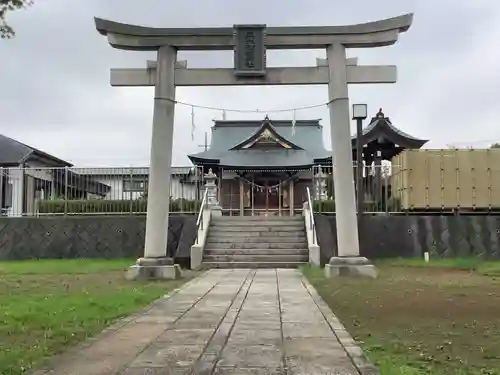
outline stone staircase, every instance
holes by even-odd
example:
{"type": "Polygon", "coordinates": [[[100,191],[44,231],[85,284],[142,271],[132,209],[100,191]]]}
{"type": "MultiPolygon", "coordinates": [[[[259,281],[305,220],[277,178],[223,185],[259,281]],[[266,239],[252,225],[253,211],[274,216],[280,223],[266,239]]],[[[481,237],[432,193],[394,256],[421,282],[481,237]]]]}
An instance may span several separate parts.
{"type": "Polygon", "coordinates": [[[308,262],[309,256],[304,221],[303,217],[273,217],[254,216],[252,217],[224,217],[212,218],[203,254],[202,268],[295,268],[308,262]]]}

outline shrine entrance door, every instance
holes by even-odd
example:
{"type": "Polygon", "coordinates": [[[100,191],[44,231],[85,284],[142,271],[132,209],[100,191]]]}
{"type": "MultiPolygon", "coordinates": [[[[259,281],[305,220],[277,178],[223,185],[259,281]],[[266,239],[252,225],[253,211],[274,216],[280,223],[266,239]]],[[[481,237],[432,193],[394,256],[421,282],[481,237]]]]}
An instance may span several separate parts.
{"type": "Polygon", "coordinates": [[[290,188],[293,183],[288,176],[280,176],[260,174],[251,176],[252,180],[245,180],[245,191],[244,195],[251,199],[247,199],[244,209],[245,215],[249,215],[254,216],[258,215],[267,216],[290,216],[290,188]]]}

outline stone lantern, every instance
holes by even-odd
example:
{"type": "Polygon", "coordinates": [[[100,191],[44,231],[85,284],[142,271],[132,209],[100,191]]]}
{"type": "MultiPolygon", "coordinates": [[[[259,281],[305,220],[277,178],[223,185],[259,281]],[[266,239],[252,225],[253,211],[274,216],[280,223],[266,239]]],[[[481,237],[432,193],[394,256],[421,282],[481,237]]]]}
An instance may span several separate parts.
{"type": "Polygon", "coordinates": [[[327,183],[326,181],[328,177],[327,174],[325,174],[320,166],[315,176],[315,195],[314,199],[317,200],[327,200],[328,195],[327,188],[327,183]]]}
{"type": "Polygon", "coordinates": [[[206,204],[212,211],[212,215],[221,216],[221,208],[219,204],[218,197],[218,188],[216,183],[217,179],[217,175],[213,172],[211,167],[208,172],[204,175],[205,183],[205,189],[208,191],[207,196],[207,200],[206,204]]]}

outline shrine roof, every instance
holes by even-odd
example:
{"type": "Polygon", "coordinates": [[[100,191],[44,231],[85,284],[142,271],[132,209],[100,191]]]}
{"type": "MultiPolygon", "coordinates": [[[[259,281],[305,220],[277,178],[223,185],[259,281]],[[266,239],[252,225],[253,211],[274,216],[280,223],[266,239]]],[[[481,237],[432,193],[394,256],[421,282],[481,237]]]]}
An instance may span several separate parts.
{"type": "Polygon", "coordinates": [[[294,168],[309,167],[315,164],[314,160],[308,152],[304,150],[268,150],[261,152],[254,152],[254,150],[233,150],[220,158],[219,165],[226,167],[241,168],[261,167],[272,168],[280,168],[285,167],[294,168]]]}
{"type": "Polygon", "coordinates": [[[271,120],[267,118],[263,120],[251,121],[247,120],[239,121],[231,120],[215,121],[212,131],[211,143],[207,151],[189,155],[192,162],[197,165],[204,164],[213,164],[228,167],[240,168],[263,167],[271,168],[288,167],[306,167],[316,164],[315,160],[325,160],[332,154],[324,148],[322,128],[318,120],[296,120],[294,130],[291,120],[271,120]],[[265,135],[265,140],[275,143],[276,147],[267,148],[252,148],[265,135]]]}
{"type": "MultiPolygon", "coordinates": [[[[378,113],[371,120],[369,125],[363,129],[362,136],[362,144],[365,145],[371,142],[388,142],[396,144],[403,148],[412,149],[419,149],[429,140],[420,139],[406,133],[394,126],[388,117],[385,116],[381,108],[378,113]]],[[[354,149],[356,146],[356,134],[352,136],[352,145],[354,149]]]]}

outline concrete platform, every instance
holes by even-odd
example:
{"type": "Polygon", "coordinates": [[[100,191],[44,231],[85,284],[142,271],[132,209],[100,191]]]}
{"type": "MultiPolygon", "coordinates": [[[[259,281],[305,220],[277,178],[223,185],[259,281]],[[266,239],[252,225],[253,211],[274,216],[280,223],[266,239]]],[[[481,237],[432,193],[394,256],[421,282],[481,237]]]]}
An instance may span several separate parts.
{"type": "Polygon", "coordinates": [[[365,257],[332,257],[329,262],[329,264],[326,264],[324,270],[324,274],[326,278],[341,277],[368,278],[377,278],[378,272],[375,266],[365,257]]]}
{"type": "Polygon", "coordinates": [[[181,271],[179,265],[175,265],[173,259],[165,257],[166,258],[139,258],[135,264],[129,267],[126,273],[126,280],[133,280],[144,281],[147,280],[170,280],[179,278],[181,275],[181,271]]]}
{"type": "Polygon", "coordinates": [[[310,374],[374,375],[378,373],[363,355],[343,326],[320,298],[312,286],[304,280],[298,270],[275,269],[243,270],[232,269],[228,270],[211,270],[167,296],[156,301],[151,307],[118,322],[95,338],[51,361],[45,370],[37,371],[37,375],[58,375],[77,374],[81,375],[208,374],[310,374]]]}

